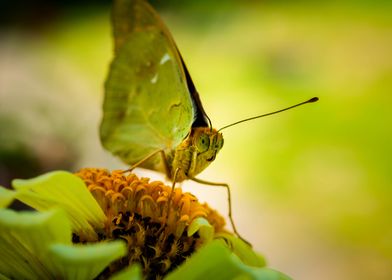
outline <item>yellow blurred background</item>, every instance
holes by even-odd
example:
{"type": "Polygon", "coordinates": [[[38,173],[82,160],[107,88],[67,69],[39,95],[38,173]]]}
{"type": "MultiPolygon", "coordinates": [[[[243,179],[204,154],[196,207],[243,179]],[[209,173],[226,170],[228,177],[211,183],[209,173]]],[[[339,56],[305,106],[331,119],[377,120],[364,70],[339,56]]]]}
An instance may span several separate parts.
{"type": "MultiPolygon", "coordinates": [[[[392,116],[391,112],[392,94],[392,5],[386,1],[355,1],[319,3],[308,1],[166,1],[161,0],[153,2],[169,26],[189,69],[207,112],[216,128],[241,119],[282,108],[315,96],[320,98],[320,102],[277,115],[224,130],[225,145],[214,163],[198,177],[212,181],[229,183],[232,189],[234,218],[241,233],[254,244],[255,249],[266,256],[270,266],[298,279],[392,279],[392,116]]],[[[0,184],[8,186],[12,178],[31,177],[46,171],[56,169],[76,170],[82,167],[124,168],[122,164],[101,148],[98,136],[104,80],[111,57],[111,45],[109,16],[110,4],[104,1],[86,1],[82,5],[75,1],[52,2],[42,0],[29,4],[3,3],[0,30],[0,184]]],[[[225,190],[185,182],[182,187],[197,194],[224,214],[228,212],[225,190]]],[[[163,175],[149,173],[139,170],[140,174],[163,180],[163,175]]]]}

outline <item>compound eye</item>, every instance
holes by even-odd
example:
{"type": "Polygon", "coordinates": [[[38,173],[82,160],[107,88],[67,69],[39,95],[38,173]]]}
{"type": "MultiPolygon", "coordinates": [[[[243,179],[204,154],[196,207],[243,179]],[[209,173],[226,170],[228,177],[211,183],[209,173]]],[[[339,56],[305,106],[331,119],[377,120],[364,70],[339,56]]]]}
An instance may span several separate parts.
{"type": "Polygon", "coordinates": [[[208,135],[204,134],[203,134],[198,138],[197,145],[197,149],[198,149],[200,153],[204,152],[208,150],[210,144],[210,140],[208,135]]]}
{"type": "Polygon", "coordinates": [[[223,137],[217,137],[217,139],[215,145],[215,149],[218,151],[223,147],[224,141],[223,137]]]}

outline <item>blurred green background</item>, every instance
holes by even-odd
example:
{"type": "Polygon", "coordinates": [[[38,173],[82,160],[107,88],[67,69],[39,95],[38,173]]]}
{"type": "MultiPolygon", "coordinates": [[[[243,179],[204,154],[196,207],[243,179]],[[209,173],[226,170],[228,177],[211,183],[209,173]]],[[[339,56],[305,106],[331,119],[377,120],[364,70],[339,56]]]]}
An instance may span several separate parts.
{"type": "MultiPolygon", "coordinates": [[[[207,112],[217,128],[240,119],[275,110],[318,95],[321,101],[282,114],[233,127],[224,131],[225,146],[211,167],[198,177],[205,179],[228,182],[232,187],[234,215],[239,231],[254,244],[255,249],[267,257],[270,266],[298,279],[392,279],[392,116],[391,112],[392,90],[392,5],[386,1],[330,1],[326,3],[307,1],[161,1],[153,1],[169,26],[187,64],[207,112]]],[[[98,132],[103,94],[103,83],[111,57],[111,45],[108,1],[84,1],[82,5],[75,1],[28,1],[0,2],[0,184],[8,186],[12,178],[30,177],[52,169],[76,170],[86,166],[113,168],[125,167],[100,147],[98,132]]],[[[186,182],[182,188],[194,192],[223,213],[227,213],[226,193],[223,189],[210,188],[186,182]]],[[[147,173],[155,178],[163,180],[163,175],[147,173]]]]}

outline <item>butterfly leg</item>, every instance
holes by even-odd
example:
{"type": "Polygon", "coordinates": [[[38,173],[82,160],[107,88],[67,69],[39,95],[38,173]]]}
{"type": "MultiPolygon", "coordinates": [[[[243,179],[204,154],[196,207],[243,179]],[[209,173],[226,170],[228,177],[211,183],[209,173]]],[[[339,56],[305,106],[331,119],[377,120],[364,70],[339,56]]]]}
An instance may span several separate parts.
{"type": "MultiPolygon", "coordinates": [[[[164,166],[165,172],[169,179],[171,176],[171,171],[166,155],[163,150],[157,150],[147,156],[133,165],[128,169],[124,171],[123,172],[123,173],[132,171],[138,166],[147,160],[159,153],[161,154],[162,159],[164,166]]],[[[180,168],[177,168],[174,173],[172,181],[172,186],[171,191],[168,198],[167,205],[166,210],[167,208],[166,221],[169,219],[170,207],[173,195],[177,177],[179,172],[180,168]]]]}
{"type": "MultiPolygon", "coordinates": [[[[176,168],[175,172],[174,173],[174,178],[173,178],[171,191],[168,198],[166,206],[167,211],[165,219],[157,235],[159,235],[161,231],[163,231],[164,230],[166,225],[164,224],[168,221],[170,212],[170,207],[172,199],[173,196],[176,183],[176,179],[180,168],[176,168]]],[[[162,215],[163,216],[164,214],[164,209],[162,215]]]]}
{"type": "Polygon", "coordinates": [[[134,164],[128,169],[122,172],[122,173],[131,172],[137,167],[146,161],[154,156],[159,153],[164,156],[162,156],[164,160],[165,164],[165,170],[167,167],[167,162],[166,157],[163,150],[160,149],[153,152],[142,159],[134,164]]]}
{"type": "Polygon", "coordinates": [[[195,178],[191,178],[191,180],[201,184],[215,186],[225,187],[227,191],[228,197],[228,205],[229,211],[228,215],[234,232],[238,237],[239,238],[250,246],[252,246],[250,242],[249,242],[240,235],[237,230],[232,216],[231,197],[231,193],[229,185],[225,183],[219,183],[211,182],[195,178]]]}
{"type": "Polygon", "coordinates": [[[174,192],[177,176],[180,169],[181,168],[176,168],[175,172],[174,173],[173,181],[172,185],[171,192],[170,192],[167,204],[167,213],[166,220],[168,220],[170,211],[170,207],[172,199],[174,192]]]}
{"type": "MultiPolygon", "coordinates": [[[[163,150],[160,150],[160,155],[161,153],[162,160],[167,178],[171,178],[171,169],[165,153],[163,150]]],[[[172,181],[175,182],[175,181],[176,180],[172,181]]],[[[176,175],[177,177],[177,174],[176,175]]]]}

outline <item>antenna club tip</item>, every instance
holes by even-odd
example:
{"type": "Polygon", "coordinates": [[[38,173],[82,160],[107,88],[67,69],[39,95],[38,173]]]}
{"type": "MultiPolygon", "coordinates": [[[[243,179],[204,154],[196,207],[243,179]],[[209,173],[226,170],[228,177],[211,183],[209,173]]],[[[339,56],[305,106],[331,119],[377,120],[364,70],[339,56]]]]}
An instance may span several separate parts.
{"type": "Polygon", "coordinates": [[[311,103],[316,102],[320,99],[318,97],[315,97],[311,98],[309,101],[308,99],[308,103],[311,103]]]}

